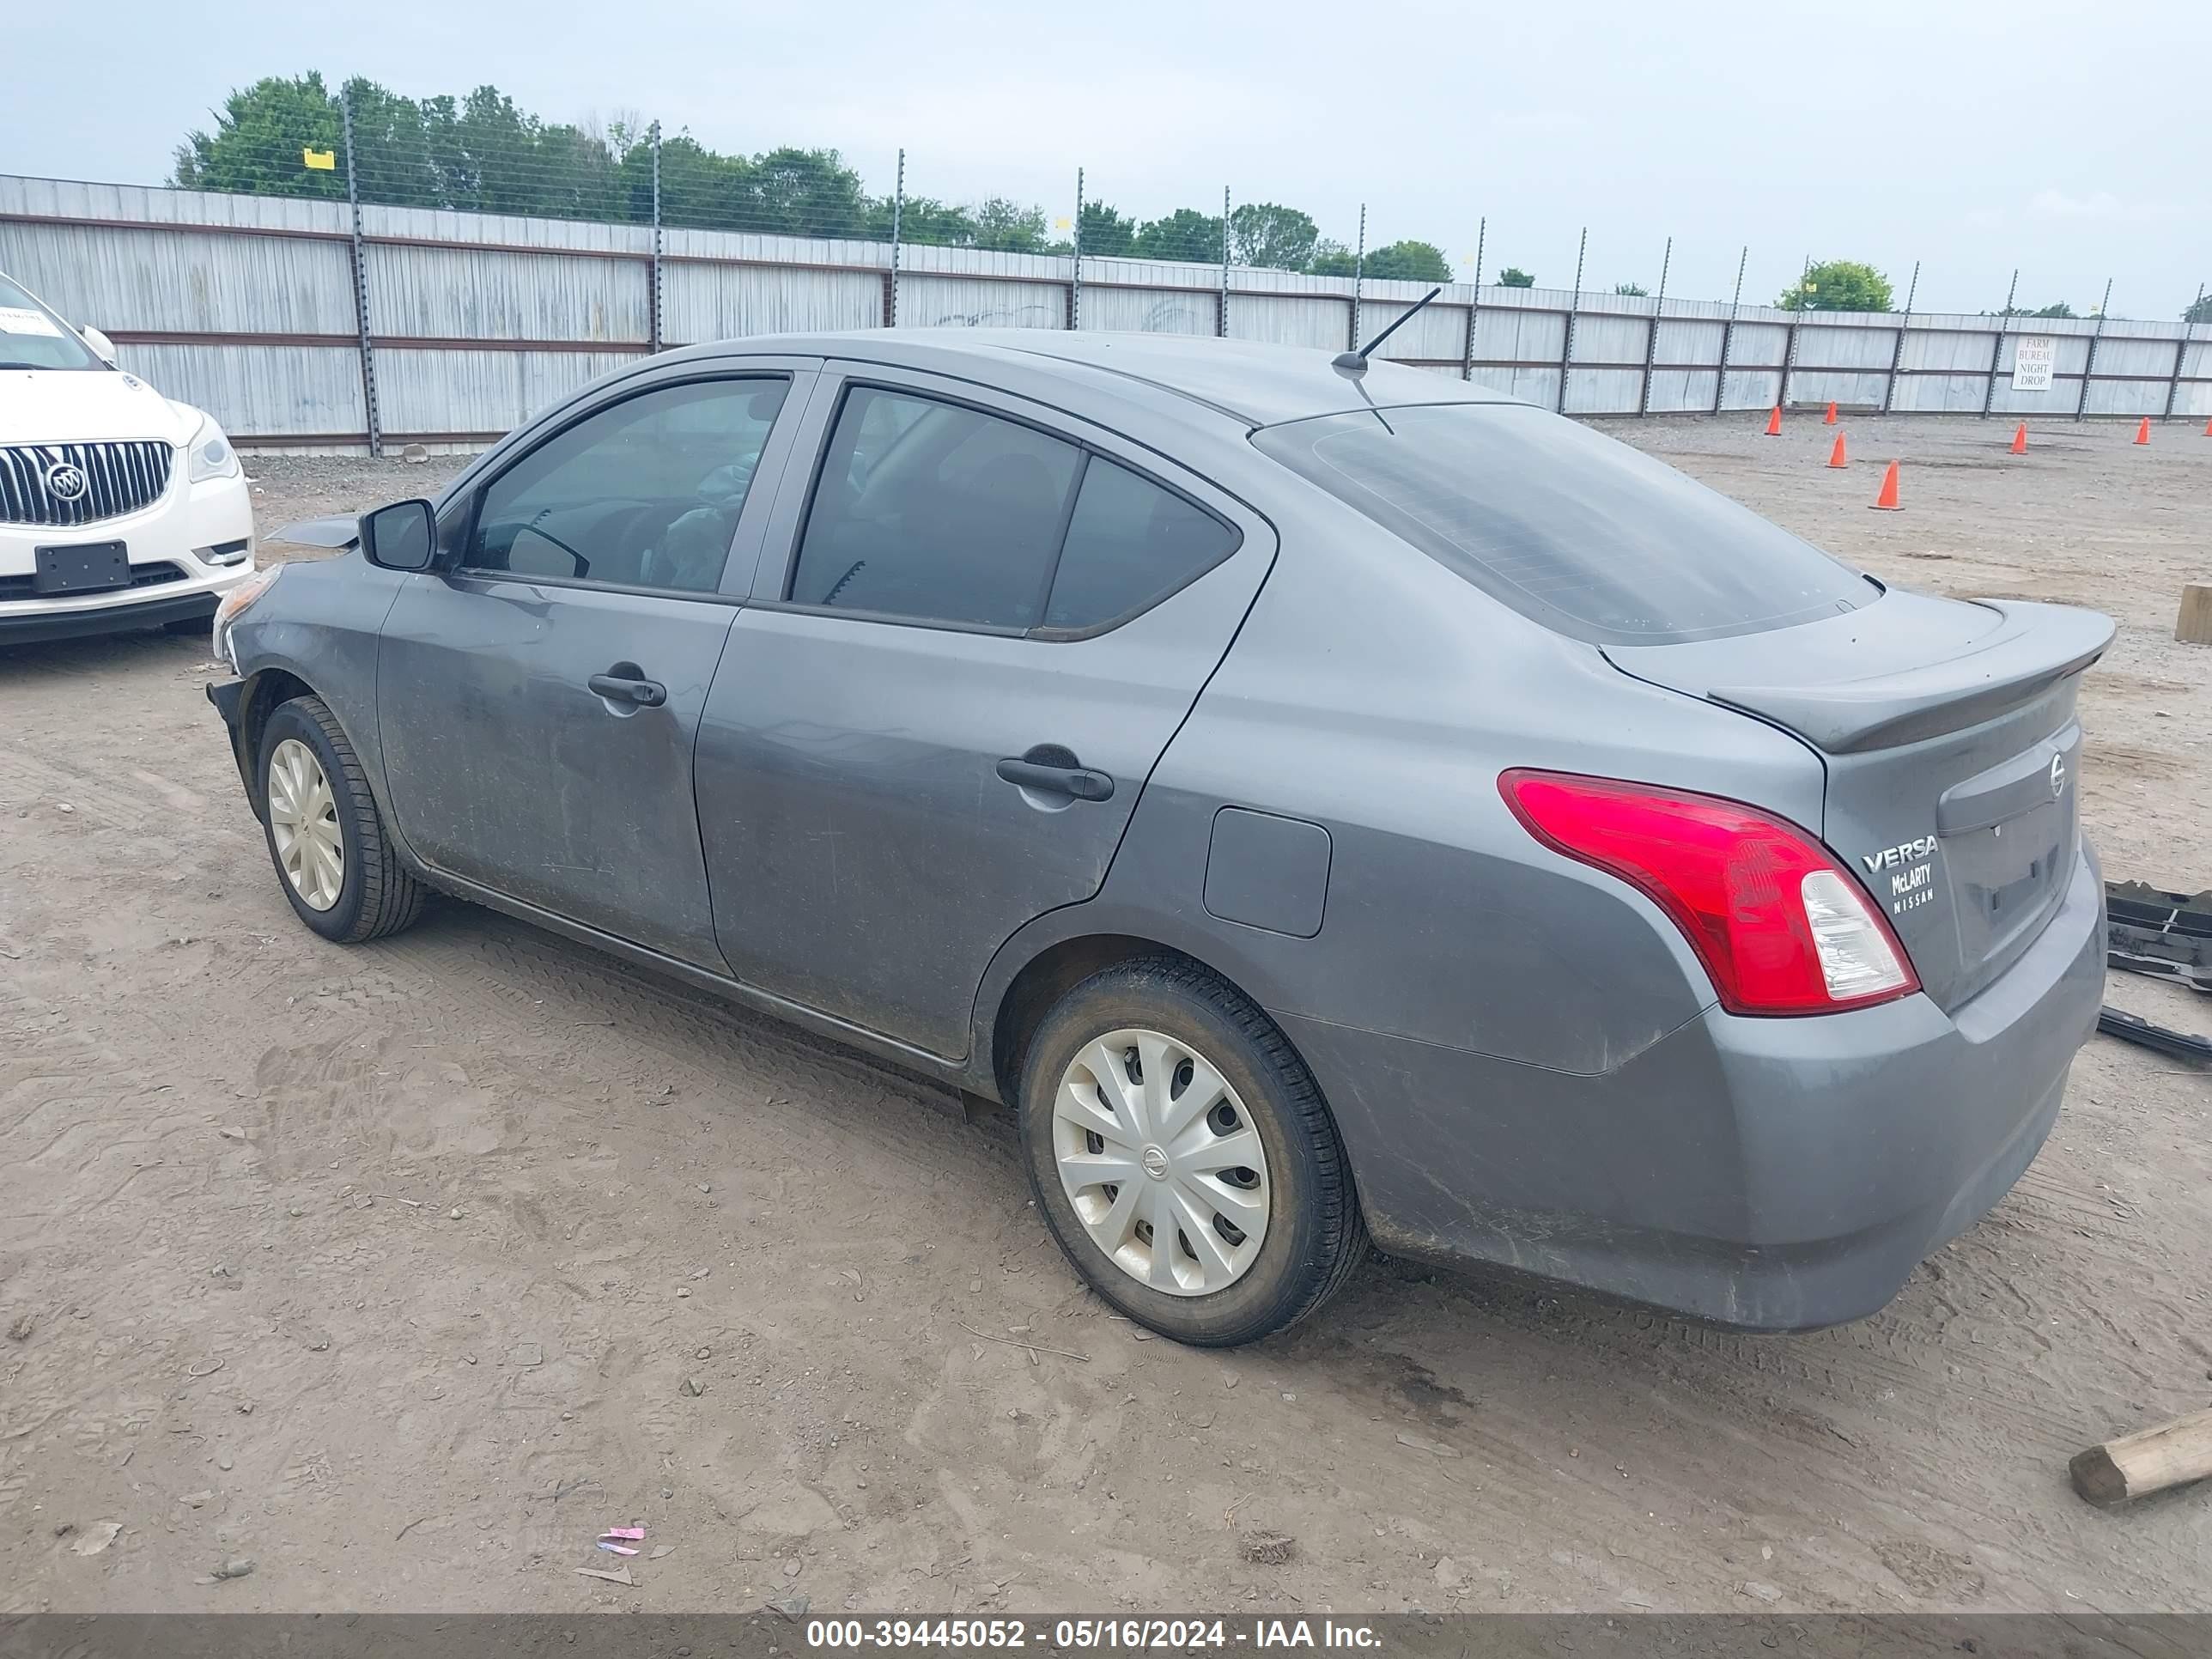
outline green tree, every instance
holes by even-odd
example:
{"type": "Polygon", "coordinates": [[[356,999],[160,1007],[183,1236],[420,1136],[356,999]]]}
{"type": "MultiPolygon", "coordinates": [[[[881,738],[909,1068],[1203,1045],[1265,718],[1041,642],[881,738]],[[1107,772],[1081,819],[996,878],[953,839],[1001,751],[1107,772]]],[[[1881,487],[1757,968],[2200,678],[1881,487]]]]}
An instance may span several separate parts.
{"type": "Polygon", "coordinates": [[[2182,313],[2182,321],[2191,323],[2212,323],[2212,295],[2203,295],[2186,307],[2182,313]]]}
{"type": "Polygon", "coordinates": [[[1317,246],[1318,228],[1310,216],[1300,210],[1271,203],[1237,205],[1230,216],[1230,236],[1232,260],[1238,264],[1289,271],[1304,270],[1317,246]]]}
{"type": "Polygon", "coordinates": [[[1635,283],[1618,283],[1612,290],[1615,295],[1627,297],[1649,297],[1647,289],[1635,283]]]}
{"type": "Polygon", "coordinates": [[[1319,239],[1304,269],[1311,274],[1341,276],[1352,276],[1358,268],[1357,257],[1352,249],[1331,239],[1319,239]]]}
{"type": "Polygon", "coordinates": [[[1862,313],[1890,311],[1893,290],[1887,278],[1872,265],[1859,261],[1830,260],[1811,264],[1800,282],[1785,289],[1776,302],[1780,308],[1791,311],[1809,310],[1862,313]]]}
{"type": "Polygon", "coordinates": [[[1121,255],[1130,253],[1139,232],[1137,222],[1104,203],[1091,202],[1085,204],[1079,217],[1079,241],[1083,253],[1103,256],[1121,255]]]}
{"type": "Polygon", "coordinates": [[[1132,250],[1138,257],[1217,264],[1223,257],[1222,218],[1183,207],[1164,218],[1146,222],[1139,228],[1132,250]]]}
{"type": "Polygon", "coordinates": [[[2014,305],[2005,307],[1994,314],[2008,317],[2071,319],[2077,315],[2069,304],[2062,301],[2038,308],[2033,308],[2014,305]]]}
{"type": "Polygon", "coordinates": [[[969,210],[975,227],[973,246],[983,249],[1004,252],[1041,252],[1046,246],[1047,218],[1042,207],[1024,206],[1008,198],[991,197],[969,210]]]}
{"type": "Polygon", "coordinates": [[[1516,266],[1510,266],[1501,270],[1498,278],[1499,285],[1509,288],[1531,289],[1535,285],[1533,275],[1516,266]]]}
{"type": "Polygon", "coordinates": [[[1368,252],[1363,274],[1370,278],[1424,281],[1440,283],[1452,280],[1451,264],[1439,248],[1424,241],[1403,240],[1368,252]]]}
{"type": "Polygon", "coordinates": [[[229,94],[221,110],[213,112],[214,131],[194,131],[175,151],[172,182],[179,187],[256,194],[343,198],[347,192],[343,171],[309,169],[303,161],[303,149],[338,152],[343,149],[343,114],[337,100],[326,89],[318,72],[295,78],[268,77],[229,94]]]}
{"type": "MultiPolygon", "coordinates": [[[[929,198],[907,197],[900,211],[898,228],[902,240],[917,246],[973,246],[978,232],[969,209],[929,198]]],[[[876,240],[889,240],[892,231],[893,202],[886,197],[872,204],[866,234],[876,240]]]]}

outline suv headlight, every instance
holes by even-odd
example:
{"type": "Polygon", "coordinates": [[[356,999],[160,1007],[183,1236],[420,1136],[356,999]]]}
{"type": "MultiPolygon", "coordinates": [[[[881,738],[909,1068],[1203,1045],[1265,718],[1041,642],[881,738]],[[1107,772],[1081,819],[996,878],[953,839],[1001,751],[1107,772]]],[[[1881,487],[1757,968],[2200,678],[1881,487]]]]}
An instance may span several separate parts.
{"type": "Polygon", "coordinates": [[[281,563],[261,568],[223,596],[215,613],[211,635],[212,654],[218,659],[228,663],[234,673],[240,670],[229,647],[229,632],[239,617],[271,587],[286,567],[281,563]]]}
{"type": "Polygon", "coordinates": [[[203,413],[199,425],[188,444],[187,477],[190,483],[239,476],[242,469],[237,453],[217,422],[203,413]]]}

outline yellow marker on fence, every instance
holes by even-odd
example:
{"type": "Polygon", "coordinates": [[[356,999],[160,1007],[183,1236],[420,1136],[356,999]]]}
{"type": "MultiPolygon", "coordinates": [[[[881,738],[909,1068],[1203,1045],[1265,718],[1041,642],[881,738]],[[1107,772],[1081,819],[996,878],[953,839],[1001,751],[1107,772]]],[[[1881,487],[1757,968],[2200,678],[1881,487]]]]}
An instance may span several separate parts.
{"type": "Polygon", "coordinates": [[[336,164],[335,150],[305,148],[302,152],[303,162],[306,167],[315,170],[334,171],[336,164]]]}

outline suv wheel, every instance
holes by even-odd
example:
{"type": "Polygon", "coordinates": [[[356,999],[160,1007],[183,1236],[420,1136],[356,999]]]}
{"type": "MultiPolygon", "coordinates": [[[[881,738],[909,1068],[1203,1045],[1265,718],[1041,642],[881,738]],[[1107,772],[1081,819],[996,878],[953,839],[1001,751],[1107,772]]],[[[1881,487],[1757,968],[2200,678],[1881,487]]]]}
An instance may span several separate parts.
{"type": "Polygon", "coordinates": [[[1034,1193],[1057,1241],[1086,1282],[1115,1309],[1163,1334],[1197,1346],[1231,1346],[1280,1331],[1320,1306],[1364,1256],[1365,1237],[1342,1145],[1311,1075],[1265,1012],[1218,979],[1188,962],[1162,957],[1116,965],[1074,987],[1048,1013],[1030,1045],[1020,1091],[1021,1132],[1034,1193]]]}
{"type": "Polygon", "coordinates": [[[311,695],[286,702],[271,714],[262,734],[259,761],[268,845],[283,890],[300,919],[321,936],[342,943],[359,943],[395,932],[411,923],[420,913],[426,891],[399,864],[354,750],[327,705],[311,695]]]}

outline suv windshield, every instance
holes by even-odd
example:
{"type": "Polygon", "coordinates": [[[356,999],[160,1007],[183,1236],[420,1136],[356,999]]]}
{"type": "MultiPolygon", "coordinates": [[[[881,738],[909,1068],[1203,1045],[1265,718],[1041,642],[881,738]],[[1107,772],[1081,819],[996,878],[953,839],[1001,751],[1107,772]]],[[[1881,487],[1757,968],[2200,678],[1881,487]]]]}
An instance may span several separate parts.
{"type": "Polygon", "coordinates": [[[99,369],[106,367],[46,307],[5,276],[0,274],[0,369],[99,369]]]}
{"type": "Polygon", "coordinates": [[[1578,423],[1524,405],[1461,404],[1405,407],[1324,416],[1263,428],[1252,436],[1257,447],[1514,608],[1567,636],[1599,642],[1660,644],[1768,629],[1853,610],[1878,596],[1875,585],[1802,540],[1666,465],[1578,423]]]}

